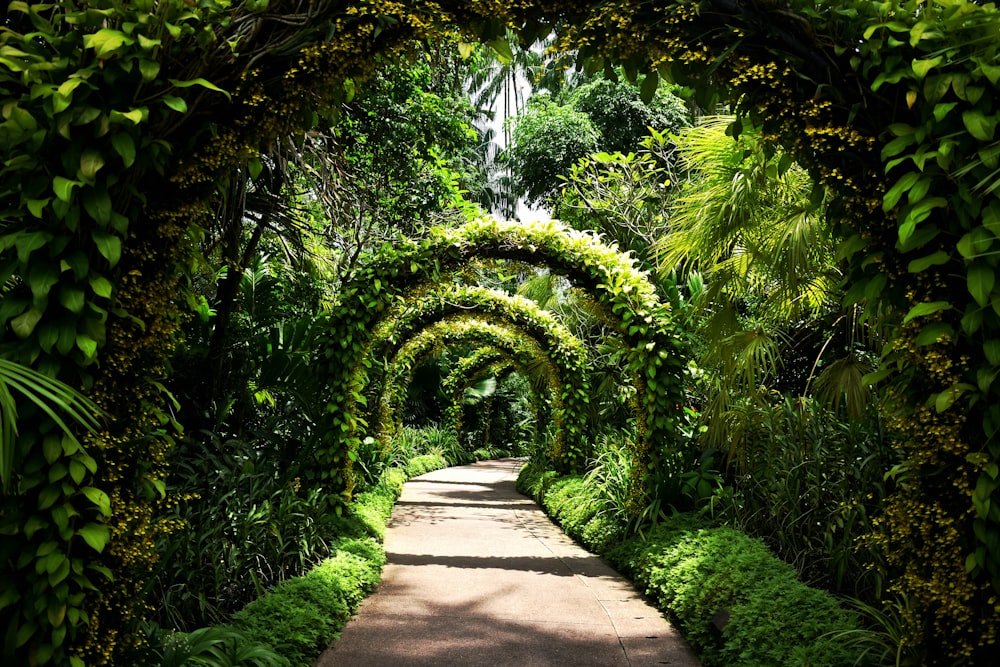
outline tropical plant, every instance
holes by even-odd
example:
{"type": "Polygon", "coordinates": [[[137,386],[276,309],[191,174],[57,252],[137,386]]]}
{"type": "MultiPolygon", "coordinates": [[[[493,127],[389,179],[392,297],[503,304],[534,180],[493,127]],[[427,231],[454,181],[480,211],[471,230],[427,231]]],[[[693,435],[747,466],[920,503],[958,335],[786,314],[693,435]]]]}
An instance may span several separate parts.
{"type": "MultiPolygon", "coordinates": [[[[15,393],[32,404],[31,412],[40,411],[49,417],[62,433],[61,439],[57,434],[48,435],[42,444],[47,450],[53,448],[83,450],[74,433],[74,425],[93,432],[99,424],[103,413],[92,401],[61,382],[21,364],[0,358],[0,489],[6,491],[14,470],[15,449],[20,445],[34,446],[31,442],[19,443],[18,421],[26,416],[19,414],[15,393]],[[62,439],[66,439],[69,443],[63,446],[62,439]],[[68,425],[63,418],[70,420],[68,425]]],[[[76,464],[92,467],[95,461],[82,452],[86,458],[76,464]]]]}
{"type": "Polygon", "coordinates": [[[571,165],[581,158],[596,151],[599,145],[599,134],[588,116],[569,107],[557,105],[547,98],[534,98],[524,114],[516,118],[512,135],[512,143],[506,151],[505,159],[510,165],[517,185],[529,203],[539,203],[557,193],[559,186],[558,175],[567,172],[571,165]]]}
{"type": "Polygon", "coordinates": [[[599,146],[601,150],[610,153],[620,152],[626,154],[636,150],[651,130],[664,133],[676,133],[691,124],[691,115],[682,99],[673,94],[669,86],[656,86],[651,97],[644,100],[642,95],[649,94],[648,89],[643,89],[644,80],[634,85],[623,79],[613,80],[600,76],[575,88],[568,96],[568,104],[589,117],[600,135],[599,146]]]}

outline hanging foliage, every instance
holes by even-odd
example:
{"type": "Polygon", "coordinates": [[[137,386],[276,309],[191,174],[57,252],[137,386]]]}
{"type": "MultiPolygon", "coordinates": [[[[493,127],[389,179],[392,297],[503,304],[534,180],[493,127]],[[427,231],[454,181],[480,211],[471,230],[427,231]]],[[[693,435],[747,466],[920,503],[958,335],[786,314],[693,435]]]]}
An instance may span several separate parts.
{"type": "Polygon", "coordinates": [[[385,392],[380,401],[380,418],[394,431],[399,430],[404,391],[393,388],[408,386],[413,370],[425,359],[439,349],[471,344],[488,345],[502,351],[520,365],[532,364],[541,367],[547,391],[538,397],[539,404],[536,408],[551,416],[551,439],[544,443],[544,456],[548,463],[557,468],[567,468],[566,433],[577,425],[580,416],[567,409],[565,400],[567,381],[556,366],[548,358],[541,346],[517,327],[488,316],[484,318],[470,313],[450,316],[438,321],[419,332],[403,345],[389,366],[386,376],[385,392]]]}

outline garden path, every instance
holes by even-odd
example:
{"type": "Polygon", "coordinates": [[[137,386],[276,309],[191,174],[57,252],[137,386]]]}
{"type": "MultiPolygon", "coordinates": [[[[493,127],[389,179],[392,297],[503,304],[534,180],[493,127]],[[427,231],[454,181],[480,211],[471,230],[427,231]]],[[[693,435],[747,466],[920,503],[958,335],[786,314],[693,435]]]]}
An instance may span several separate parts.
{"type": "Polygon", "coordinates": [[[338,640],[320,656],[314,667],[437,667],[650,666],[699,667],[697,659],[675,629],[623,578],[598,557],[585,551],[562,533],[534,502],[515,492],[515,481],[521,460],[503,459],[432,472],[408,481],[390,519],[385,543],[389,558],[379,587],[363,603],[338,640]]]}

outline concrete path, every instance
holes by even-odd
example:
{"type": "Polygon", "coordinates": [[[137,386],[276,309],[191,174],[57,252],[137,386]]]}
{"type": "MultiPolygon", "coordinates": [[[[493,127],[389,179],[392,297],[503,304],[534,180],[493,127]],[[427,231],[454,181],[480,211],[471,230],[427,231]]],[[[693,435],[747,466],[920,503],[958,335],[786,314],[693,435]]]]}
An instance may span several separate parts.
{"type": "Polygon", "coordinates": [[[392,514],[385,543],[389,558],[380,586],[363,603],[338,640],[320,656],[314,667],[370,666],[375,667],[434,667],[651,666],[698,667],[699,663],[677,632],[613,569],[566,537],[533,502],[516,492],[515,481],[521,462],[511,458],[432,472],[409,481],[392,514]]]}

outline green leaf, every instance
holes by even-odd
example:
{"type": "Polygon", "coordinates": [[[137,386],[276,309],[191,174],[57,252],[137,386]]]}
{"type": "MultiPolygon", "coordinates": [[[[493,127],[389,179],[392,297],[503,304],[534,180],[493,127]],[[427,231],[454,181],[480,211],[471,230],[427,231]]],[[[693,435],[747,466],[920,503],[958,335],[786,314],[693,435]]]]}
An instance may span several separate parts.
{"type": "Polygon", "coordinates": [[[53,189],[58,199],[67,203],[72,203],[72,189],[83,184],[79,181],[71,180],[57,175],[53,180],[53,189]]]}
{"type": "Polygon", "coordinates": [[[59,303],[72,313],[78,313],[82,312],[85,302],[85,295],[84,290],[76,286],[64,283],[59,290],[59,303]]]}
{"type": "Polygon", "coordinates": [[[935,408],[938,413],[943,412],[956,402],[961,395],[966,391],[974,388],[973,386],[965,383],[960,383],[951,386],[938,394],[935,400],[935,408]]]}
{"type": "Polygon", "coordinates": [[[111,516],[111,510],[110,499],[107,493],[95,487],[84,487],[81,491],[101,512],[106,517],[111,516]]]}
{"type": "Polygon", "coordinates": [[[939,122],[943,121],[952,110],[957,106],[958,102],[951,102],[947,103],[941,103],[934,105],[933,114],[936,120],[939,122]]]}
{"type": "Polygon", "coordinates": [[[98,347],[97,342],[88,336],[83,334],[76,334],[76,346],[84,353],[85,357],[88,361],[96,358],[97,348],[98,347]]]}
{"type": "Polygon", "coordinates": [[[112,284],[105,277],[97,275],[89,279],[90,286],[96,295],[105,298],[111,298],[112,290],[112,284]]]}
{"type": "Polygon", "coordinates": [[[112,110],[109,117],[111,122],[116,123],[120,123],[125,120],[127,120],[134,125],[137,125],[145,120],[148,114],[148,110],[145,106],[137,109],[132,109],[126,112],[112,110]]]}
{"type": "Polygon", "coordinates": [[[932,254],[912,261],[908,265],[908,271],[912,273],[918,273],[923,271],[930,266],[944,264],[950,259],[950,254],[943,250],[940,250],[932,254]]]}
{"type": "Polygon", "coordinates": [[[25,202],[30,213],[35,217],[41,219],[43,216],[44,208],[48,205],[52,198],[46,198],[42,199],[29,199],[25,202]]]}
{"type": "Polygon", "coordinates": [[[97,246],[99,251],[107,260],[112,268],[116,266],[121,257],[121,239],[117,236],[110,233],[95,230],[91,232],[92,238],[97,246]]]}
{"type": "Polygon", "coordinates": [[[111,137],[111,144],[126,167],[131,167],[135,160],[135,141],[128,132],[115,132],[111,137]]]}
{"type": "Polygon", "coordinates": [[[107,190],[102,184],[98,187],[90,187],[85,190],[83,196],[83,202],[84,208],[88,215],[102,226],[108,225],[112,220],[113,209],[112,208],[111,198],[107,190]]]}
{"type": "Polygon", "coordinates": [[[170,95],[166,95],[162,98],[165,105],[175,111],[182,113],[186,113],[188,108],[186,102],[180,97],[170,95]]]}
{"type": "Polygon", "coordinates": [[[992,141],[994,136],[997,123],[997,118],[994,116],[987,116],[977,110],[969,110],[962,113],[962,118],[963,122],[968,132],[974,137],[982,141],[992,141]]]}
{"type": "Polygon", "coordinates": [[[943,336],[953,336],[954,330],[949,324],[941,322],[935,322],[924,326],[917,337],[915,343],[917,347],[936,343],[943,336]]]}
{"type": "Polygon", "coordinates": [[[991,365],[1000,366],[1000,339],[992,339],[987,341],[983,344],[984,352],[987,360],[991,365]]]}
{"type": "Polygon", "coordinates": [[[98,58],[101,59],[106,58],[113,54],[116,50],[126,45],[131,45],[135,43],[134,39],[119,31],[106,28],[103,28],[95,33],[83,35],[83,41],[84,47],[94,49],[98,58]]]}
{"type": "Polygon", "coordinates": [[[87,150],[81,155],[79,173],[82,178],[87,180],[91,180],[95,178],[97,173],[104,165],[105,161],[102,155],[98,152],[94,150],[87,150]]]}
{"type": "Polygon", "coordinates": [[[918,81],[923,79],[927,74],[929,70],[938,65],[944,60],[943,56],[939,56],[931,59],[914,59],[912,62],[912,68],[917,77],[918,81]]]}
{"type": "Polygon", "coordinates": [[[155,79],[158,75],[161,69],[161,65],[160,61],[143,58],[138,61],[140,73],[144,82],[149,82],[155,79]]]}
{"type": "Polygon", "coordinates": [[[103,552],[110,538],[109,530],[107,525],[99,524],[88,524],[78,529],[77,534],[80,535],[89,546],[99,553],[103,552]]]}
{"type": "Polygon", "coordinates": [[[194,78],[196,79],[186,80],[168,79],[170,84],[178,88],[186,88],[194,86],[199,86],[224,94],[228,99],[232,99],[230,93],[203,78],[194,78]]]}
{"type": "Polygon", "coordinates": [[[11,328],[18,337],[23,339],[30,336],[43,315],[43,311],[33,308],[10,321],[11,328]]]}
{"type": "Polygon", "coordinates": [[[986,261],[976,261],[969,267],[967,277],[967,286],[969,291],[979,306],[986,306],[990,300],[990,295],[993,289],[996,277],[994,269],[986,261]]]}
{"type": "Polygon", "coordinates": [[[506,38],[500,37],[489,42],[488,45],[496,54],[502,64],[510,64],[513,60],[513,54],[509,43],[506,38]]]}
{"type": "Polygon", "coordinates": [[[937,301],[933,302],[926,302],[917,304],[908,312],[903,321],[904,324],[915,318],[925,316],[943,310],[951,309],[952,305],[946,301],[937,301]]]}
{"type": "Polygon", "coordinates": [[[900,177],[885,195],[883,201],[883,209],[887,212],[895,207],[902,195],[912,187],[916,183],[920,176],[920,172],[909,172],[900,177]]]}

